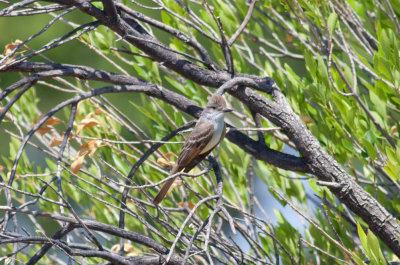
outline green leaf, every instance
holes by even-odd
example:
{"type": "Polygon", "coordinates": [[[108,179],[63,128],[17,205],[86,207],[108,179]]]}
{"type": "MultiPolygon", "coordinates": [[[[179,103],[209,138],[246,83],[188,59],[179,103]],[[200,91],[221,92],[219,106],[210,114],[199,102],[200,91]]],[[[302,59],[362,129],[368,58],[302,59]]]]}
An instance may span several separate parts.
{"type": "Polygon", "coordinates": [[[162,10],[161,15],[162,22],[166,24],[167,25],[174,26],[171,24],[173,24],[172,20],[169,14],[170,13],[168,13],[164,11],[163,12],[162,10]]]}
{"type": "Polygon", "coordinates": [[[318,66],[318,74],[319,80],[323,82],[323,84],[327,87],[329,87],[329,80],[328,73],[326,65],[324,61],[320,55],[317,56],[318,66]]]}
{"type": "Polygon", "coordinates": [[[379,98],[372,90],[369,94],[371,102],[374,104],[376,112],[382,117],[386,117],[387,115],[386,107],[386,103],[379,98]]]}
{"type": "Polygon", "coordinates": [[[364,135],[364,139],[371,143],[371,144],[375,143],[376,139],[375,132],[371,129],[369,129],[364,135]]]}
{"type": "Polygon", "coordinates": [[[330,14],[327,21],[328,29],[331,35],[334,31],[336,27],[338,16],[337,14],[333,12],[333,13],[330,14]]]}
{"type": "Polygon", "coordinates": [[[374,57],[374,67],[377,73],[384,78],[388,80],[391,80],[390,72],[391,70],[390,62],[388,60],[377,53],[376,54],[374,57]]]}
{"type": "Polygon", "coordinates": [[[357,224],[357,229],[359,237],[361,242],[364,247],[364,249],[367,244],[367,237],[362,227],[358,221],[357,224]]]}
{"type": "Polygon", "coordinates": [[[304,58],[305,60],[305,64],[308,70],[309,74],[313,77],[317,76],[316,75],[317,67],[315,59],[313,58],[313,54],[309,51],[307,49],[303,49],[304,58]]]}
{"type": "Polygon", "coordinates": [[[362,139],[362,143],[364,147],[367,151],[368,155],[373,160],[375,159],[377,154],[375,148],[373,144],[371,143],[366,139],[362,139]]]}
{"type": "Polygon", "coordinates": [[[368,247],[370,248],[371,252],[371,253],[376,260],[377,264],[381,265],[385,265],[386,264],[385,259],[383,256],[377,237],[369,230],[367,235],[368,247]]]}
{"type": "Polygon", "coordinates": [[[365,251],[371,262],[370,264],[379,265],[384,265],[387,263],[386,262],[381,251],[379,243],[377,238],[369,229],[366,235],[359,222],[357,222],[357,228],[359,237],[365,251]]]}
{"type": "Polygon", "coordinates": [[[104,9],[103,4],[101,1],[94,1],[93,0],[92,5],[99,9],[103,10],[104,9]]]}

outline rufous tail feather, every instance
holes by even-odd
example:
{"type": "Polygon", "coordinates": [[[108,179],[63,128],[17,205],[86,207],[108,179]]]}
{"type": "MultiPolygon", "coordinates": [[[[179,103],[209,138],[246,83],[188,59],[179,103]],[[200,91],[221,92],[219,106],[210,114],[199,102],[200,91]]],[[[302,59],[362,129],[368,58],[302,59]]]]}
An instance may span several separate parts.
{"type": "Polygon", "coordinates": [[[153,204],[156,205],[158,205],[164,198],[167,194],[170,188],[174,182],[175,180],[175,178],[172,178],[165,182],[160,190],[156,196],[153,200],[153,204]]]}

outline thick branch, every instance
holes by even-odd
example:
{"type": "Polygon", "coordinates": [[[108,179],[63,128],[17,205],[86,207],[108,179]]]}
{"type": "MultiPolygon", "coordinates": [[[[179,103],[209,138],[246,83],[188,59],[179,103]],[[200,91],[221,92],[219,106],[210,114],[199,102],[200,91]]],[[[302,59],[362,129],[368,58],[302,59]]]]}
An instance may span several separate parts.
{"type": "Polygon", "coordinates": [[[240,88],[231,93],[247,105],[252,110],[259,113],[281,128],[284,133],[293,141],[300,152],[306,160],[312,173],[319,179],[323,181],[336,182],[342,184],[342,188],[330,188],[340,201],[346,205],[356,214],[364,220],[368,224],[370,229],[393,251],[400,257],[400,226],[396,219],[375,199],[368,193],[361,188],[355,181],[325,150],[293,111],[280,90],[276,88],[273,93],[274,99],[279,103],[279,107],[270,104],[260,95],[248,88],[240,88]]]}
{"type": "MultiPolygon", "coordinates": [[[[72,76],[84,79],[100,81],[116,84],[137,85],[141,87],[128,86],[126,87],[102,88],[89,92],[85,93],[85,98],[93,96],[96,94],[124,92],[142,92],[146,94],[160,99],[195,117],[199,117],[201,110],[194,102],[179,94],[145,81],[129,76],[112,73],[98,70],[88,67],[64,64],[25,62],[12,66],[4,71],[13,71],[32,72],[45,71],[51,75],[40,73],[27,77],[15,83],[21,85],[46,77],[65,76],[72,76]]],[[[228,132],[226,136],[228,140],[236,144],[246,152],[254,156],[258,159],[283,169],[305,173],[309,173],[305,160],[301,158],[276,151],[260,145],[259,143],[241,132],[232,130],[228,132]]],[[[236,78],[222,86],[222,91],[237,85],[254,85],[252,86],[262,85],[248,78],[236,78]]],[[[17,87],[12,85],[14,89],[17,87]]]]}
{"type": "Polygon", "coordinates": [[[148,17],[141,13],[131,9],[122,4],[117,4],[117,6],[121,12],[125,12],[134,17],[134,18],[149,24],[169,33],[173,35],[180,40],[196,49],[199,52],[207,67],[213,69],[221,70],[219,66],[213,62],[207,50],[194,38],[189,36],[183,32],[176,29],[163,23],[149,17],[148,17]]]}
{"type": "MultiPolygon", "coordinates": [[[[247,88],[243,88],[231,92],[251,109],[269,119],[283,130],[311,166],[312,173],[322,181],[335,181],[341,183],[346,183],[346,188],[338,189],[332,189],[336,196],[354,212],[369,224],[371,230],[383,240],[396,254],[400,257],[400,226],[392,215],[368,193],[361,188],[323,148],[318,141],[304,125],[299,118],[293,111],[283,95],[277,90],[271,94],[278,104],[268,104],[266,98],[247,88]]],[[[149,35],[135,21],[131,21],[118,27],[114,25],[105,24],[122,36],[126,36],[126,40],[148,54],[152,55],[155,60],[160,62],[187,78],[199,84],[218,87],[230,79],[229,73],[212,71],[200,67],[184,59],[180,56],[159,46],[145,40],[150,40],[154,42],[154,38],[149,35]]],[[[102,23],[108,23],[92,7],[81,9],[86,13],[95,17],[102,23]]],[[[65,2],[76,5],[77,1],[70,0],[65,2]]]]}
{"type": "MultiPolygon", "coordinates": [[[[37,263],[48,251],[53,245],[52,243],[47,243],[49,244],[46,244],[36,253],[31,258],[26,264],[28,265],[32,265],[37,263]]],[[[57,240],[62,238],[68,233],[72,230],[73,230],[72,226],[68,225],[66,225],[60,230],[55,233],[51,239],[53,240],[57,240]]],[[[7,213],[9,213],[8,210],[7,213]]]]}
{"type": "MultiPolygon", "coordinates": [[[[271,92],[275,102],[270,102],[263,96],[248,88],[240,87],[229,92],[244,103],[253,111],[262,115],[281,128],[284,132],[296,146],[306,162],[307,166],[305,172],[311,171],[319,180],[340,183],[342,188],[331,188],[332,192],[355,213],[363,219],[369,225],[371,230],[382,239],[393,252],[400,256],[400,226],[392,215],[368,193],[361,188],[354,180],[324,149],[293,111],[278,88],[271,92]]],[[[112,23],[102,11],[92,5],[89,1],[81,0],[55,0],[52,2],[76,6],[89,15],[94,17],[101,23],[114,31],[130,43],[151,56],[154,60],[159,62],[183,76],[199,84],[214,87],[220,87],[232,77],[227,72],[205,69],[189,61],[167,48],[160,42],[150,35],[134,20],[130,17],[121,16],[120,24],[112,23]]],[[[164,94],[173,93],[167,90],[153,87],[151,90],[147,90],[146,94],[152,94],[148,91],[153,91],[155,97],[164,98],[164,94]]],[[[164,101],[174,105],[183,106],[176,98],[168,98],[164,101]]],[[[253,78],[261,83],[264,78],[253,78]]],[[[195,110],[184,110],[194,115],[195,110]]],[[[188,105],[190,101],[184,98],[188,105]]],[[[189,105],[197,109],[197,106],[189,105]]]]}
{"type": "Polygon", "coordinates": [[[104,7],[104,11],[106,15],[110,21],[110,23],[117,24],[118,24],[119,20],[119,16],[118,16],[116,7],[113,1],[114,0],[102,0],[102,1],[104,7]]]}
{"type": "Polygon", "coordinates": [[[100,21],[100,23],[109,27],[118,34],[123,37],[130,43],[151,56],[154,60],[162,63],[169,68],[194,81],[197,83],[213,87],[218,87],[230,79],[230,74],[223,71],[214,71],[203,68],[183,58],[179,55],[165,48],[163,44],[150,35],[134,20],[122,13],[120,23],[117,25],[110,22],[101,10],[98,9],[88,2],[81,0],[52,0],[51,2],[55,2],[79,7],[82,11],[94,17],[100,21]]]}

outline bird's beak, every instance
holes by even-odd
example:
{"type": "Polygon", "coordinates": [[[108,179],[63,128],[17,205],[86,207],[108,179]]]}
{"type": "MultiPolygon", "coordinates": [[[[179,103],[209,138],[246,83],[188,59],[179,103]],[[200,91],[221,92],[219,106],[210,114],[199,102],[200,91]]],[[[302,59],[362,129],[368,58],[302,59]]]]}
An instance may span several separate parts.
{"type": "Polygon", "coordinates": [[[234,110],[232,109],[227,108],[223,109],[223,112],[231,112],[234,110]]]}

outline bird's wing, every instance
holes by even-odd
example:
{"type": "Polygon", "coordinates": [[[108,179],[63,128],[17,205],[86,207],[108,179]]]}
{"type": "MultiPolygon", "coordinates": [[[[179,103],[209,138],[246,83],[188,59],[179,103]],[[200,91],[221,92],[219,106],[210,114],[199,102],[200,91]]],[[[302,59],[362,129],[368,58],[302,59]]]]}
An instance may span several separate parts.
{"type": "Polygon", "coordinates": [[[212,138],[214,133],[214,127],[212,122],[199,122],[189,136],[185,142],[180,154],[176,162],[178,171],[179,171],[186,167],[203,149],[212,138]]]}
{"type": "MultiPolygon", "coordinates": [[[[212,122],[203,122],[198,123],[185,142],[180,154],[175,165],[170,173],[171,175],[181,171],[183,168],[187,172],[185,168],[189,166],[188,171],[192,168],[206,156],[201,155],[202,157],[199,161],[194,161],[207,144],[212,139],[214,132],[214,127],[212,122]]],[[[155,205],[159,204],[168,193],[173,185],[175,178],[166,181],[156,196],[153,200],[153,202],[155,205]]]]}

